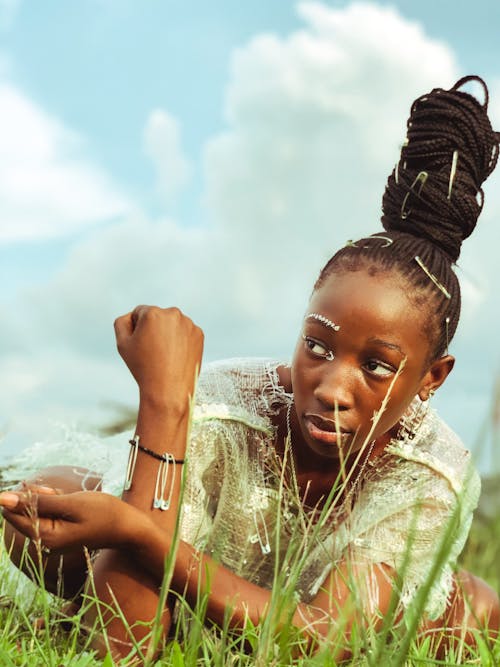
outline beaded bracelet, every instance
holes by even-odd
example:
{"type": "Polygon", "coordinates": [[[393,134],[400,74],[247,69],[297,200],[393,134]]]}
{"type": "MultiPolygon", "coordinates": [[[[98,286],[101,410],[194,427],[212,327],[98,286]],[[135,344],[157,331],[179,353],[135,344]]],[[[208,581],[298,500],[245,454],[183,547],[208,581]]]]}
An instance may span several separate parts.
{"type": "Polygon", "coordinates": [[[160,461],[156,479],[154,496],[152,505],[153,509],[168,510],[170,506],[174,490],[175,476],[175,468],[176,464],[182,464],[186,461],[183,459],[177,459],[171,454],[167,452],[160,454],[140,444],[140,438],[137,434],[129,442],[131,446],[124,485],[124,491],[128,491],[131,487],[136,464],[137,456],[139,450],[155,459],[160,461]],[[170,478],[170,485],[168,493],[166,495],[166,488],[170,478]]]}
{"type": "Polygon", "coordinates": [[[160,454],[150,449],[139,443],[139,436],[135,435],[133,439],[129,440],[129,444],[137,447],[141,451],[150,456],[160,461],[168,462],[173,460],[177,464],[184,464],[186,459],[181,459],[173,458],[172,460],[172,455],[166,454],[160,454]]]}

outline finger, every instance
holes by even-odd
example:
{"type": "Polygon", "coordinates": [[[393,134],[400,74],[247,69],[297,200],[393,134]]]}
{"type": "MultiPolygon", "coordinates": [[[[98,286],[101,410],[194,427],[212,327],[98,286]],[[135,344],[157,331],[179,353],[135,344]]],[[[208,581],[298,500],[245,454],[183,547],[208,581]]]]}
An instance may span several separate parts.
{"type": "Polygon", "coordinates": [[[0,493],[0,507],[4,508],[8,510],[13,510],[18,506],[20,499],[20,494],[10,491],[0,493]]]}
{"type": "Polygon", "coordinates": [[[9,491],[0,493],[0,507],[4,508],[4,517],[7,511],[16,515],[24,515],[32,518],[36,516],[47,518],[65,518],[71,520],[70,516],[73,508],[73,501],[72,494],[61,495],[56,493],[34,493],[30,488],[25,492],[17,492],[9,491]]]}
{"type": "Polygon", "coordinates": [[[39,527],[33,518],[23,513],[20,514],[9,510],[3,507],[2,512],[4,519],[12,526],[28,538],[33,539],[38,539],[39,527]]]}
{"type": "Polygon", "coordinates": [[[132,312],[132,323],[134,330],[137,325],[138,320],[140,316],[140,313],[144,310],[145,306],[141,305],[137,305],[132,312]]]}
{"type": "Polygon", "coordinates": [[[14,487],[13,491],[20,490],[18,491],[29,493],[51,495],[62,494],[63,490],[43,485],[34,484],[30,483],[22,482],[19,486],[14,487]]]}
{"type": "Polygon", "coordinates": [[[147,318],[148,314],[149,314],[158,307],[147,305],[142,304],[137,306],[136,306],[132,312],[132,318],[133,326],[134,332],[140,323],[140,322],[147,318]]]}
{"type": "Polygon", "coordinates": [[[132,320],[132,311],[126,314],[119,317],[114,321],[114,325],[115,337],[118,349],[122,346],[125,341],[133,334],[134,326],[132,320]]]}
{"type": "Polygon", "coordinates": [[[9,491],[0,493],[0,507],[15,514],[33,517],[38,514],[38,499],[45,496],[42,494],[33,493],[29,488],[25,491],[9,491]]]}

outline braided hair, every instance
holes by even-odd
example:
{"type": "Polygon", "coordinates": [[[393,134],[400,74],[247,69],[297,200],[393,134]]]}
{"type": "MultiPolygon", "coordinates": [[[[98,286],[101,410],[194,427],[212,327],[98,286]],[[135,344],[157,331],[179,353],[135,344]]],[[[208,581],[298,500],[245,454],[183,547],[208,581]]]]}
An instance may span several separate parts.
{"type": "Polygon", "coordinates": [[[320,273],[314,289],[321,285],[330,274],[348,271],[368,270],[372,274],[396,269],[409,286],[409,296],[420,306],[427,302],[430,313],[426,330],[431,346],[431,360],[443,355],[457,328],[461,307],[460,288],[453,267],[459,256],[462,242],[474,229],[484,201],[482,184],[495,168],[498,156],[500,133],[494,132],[487,114],[489,97],[486,83],[476,75],[461,78],[450,90],[437,88],[414,101],[407,124],[407,138],[402,148],[399,162],[388,179],[382,203],[382,224],[385,230],[355,242],[350,241],[330,259],[320,273]],[[459,89],[470,80],[478,81],[484,89],[485,99],[483,105],[473,96],[459,89]]]}

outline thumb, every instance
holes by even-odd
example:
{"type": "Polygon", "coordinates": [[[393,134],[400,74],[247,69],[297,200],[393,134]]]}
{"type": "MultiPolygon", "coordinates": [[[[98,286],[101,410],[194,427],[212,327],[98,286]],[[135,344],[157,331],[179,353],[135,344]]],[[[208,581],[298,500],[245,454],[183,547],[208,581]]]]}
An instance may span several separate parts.
{"type": "Polygon", "coordinates": [[[0,493],[0,507],[10,512],[17,514],[24,514],[30,516],[51,517],[56,518],[68,513],[68,509],[69,501],[68,496],[59,495],[52,489],[49,491],[43,489],[41,493],[33,492],[30,488],[27,492],[8,491],[0,493]]]}
{"type": "Polygon", "coordinates": [[[0,507],[4,507],[6,509],[12,510],[19,506],[23,499],[27,497],[32,499],[34,495],[57,495],[59,491],[51,487],[40,485],[32,485],[28,487],[23,484],[23,488],[18,490],[16,489],[3,492],[0,492],[0,507]]]}
{"type": "Polygon", "coordinates": [[[20,499],[20,494],[10,491],[0,493],[0,506],[6,509],[11,510],[15,509],[19,505],[20,499]]]}

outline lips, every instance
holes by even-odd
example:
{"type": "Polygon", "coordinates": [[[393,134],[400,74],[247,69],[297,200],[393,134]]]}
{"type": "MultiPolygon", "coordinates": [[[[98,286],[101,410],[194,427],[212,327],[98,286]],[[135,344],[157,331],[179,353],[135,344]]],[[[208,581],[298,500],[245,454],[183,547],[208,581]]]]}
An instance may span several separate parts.
{"type": "Polygon", "coordinates": [[[306,414],[304,417],[305,426],[312,439],[331,444],[337,444],[340,436],[340,440],[345,440],[351,432],[348,430],[338,426],[334,421],[316,414],[306,414]]]}

